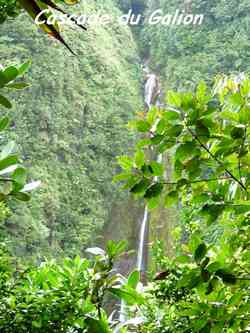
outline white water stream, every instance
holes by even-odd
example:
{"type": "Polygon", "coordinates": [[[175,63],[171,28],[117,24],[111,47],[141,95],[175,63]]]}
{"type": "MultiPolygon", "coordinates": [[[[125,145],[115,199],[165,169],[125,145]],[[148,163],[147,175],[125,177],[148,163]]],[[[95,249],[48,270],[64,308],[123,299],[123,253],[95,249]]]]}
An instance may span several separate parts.
{"type": "Polygon", "coordinates": [[[144,101],[148,108],[150,108],[153,102],[154,96],[158,89],[158,80],[156,75],[152,73],[153,74],[148,74],[144,89],[144,101]]]}
{"type": "MultiPolygon", "coordinates": [[[[139,243],[137,255],[137,269],[140,273],[145,272],[146,268],[146,262],[147,243],[146,245],[147,240],[148,226],[149,215],[147,206],[145,206],[143,218],[141,224],[141,226],[139,236],[139,243]]],[[[155,98],[159,93],[158,79],[156,75],[153,73],[152,74],[148,74],[144,89],[144,100],[147,107],[150,108],[154,103],[155,98]]],[[[162,161],[162,155],[158,155],[157,160],[160,164],[162,161]]],[[[157,177],[155,177],[154,180],[157,181],[157,177]]]]}
{"type": "MultiPolygon", "coordinates": [[[[139,235],[139,239],[137,255],[137,270],[141,273],[146,271],[147,241],[148,228],[149,214],[147,206],[145,206],[144,211],[143,218],[141,223],[139,235]]],[[[153,105],[155,97],[159,94],[158,77],[153,73],[149,74],[148,68],[146,67],[144,72],[148,73],[144,88],[144,101],[148,110],[153,105]]],[[[123,324],[126,320],[126,304],[122,299],[121,303],[119,320],[123,324]]],[[[162,161],[162,155],[158,155],[157,160],[160,164],[162,161]]],[[[157,177],[155,177],[154,180],[157,181],[157,177]]]]}

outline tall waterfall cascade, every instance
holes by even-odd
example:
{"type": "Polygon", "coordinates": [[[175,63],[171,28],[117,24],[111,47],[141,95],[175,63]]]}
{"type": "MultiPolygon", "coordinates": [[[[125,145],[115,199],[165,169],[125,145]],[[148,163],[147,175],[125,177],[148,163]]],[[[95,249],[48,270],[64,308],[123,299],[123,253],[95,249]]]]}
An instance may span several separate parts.
{"type": "MultiPolygon", "coordinates": [[[[146,260],[147,244],[148,224],[149,218],[149,214],[147,206],[145,206],[143,218],[141,224],[139,236],[139,242],[137,256],[137,270],[142,273],[146,271],[146,260]]],[[[154,104],[155,96],[156,96],[160,93],[159,88],[158,80],[157,76],[153,73],[147,75],[147,79],[145,83],[144,92],[144,99],[146,106],[148,109],[154,104]]],[[[158,155],[157,160],[160,164],[162,160],[162,155],[158,155]]],[[[157,181],[157,177],[155,177],[154,180],[157,181]]],[[[148,72],[148,69],[146,69],[146,72],[148,72]]]]}
{"type": "MultiPolygon", "coordinates": [[[[146,271],[146,261],[148,236],[149,218],[149,214],[147,204],[144,209],[143,217],[140,225],[139,238],[137,254],[137,263],[136,267],[139,272],[142,273],[146,271]]],[[[144,100],[146,108],[146,112],[154,104],[155,96],[158,96],[160,92],[159,89],[159,85],[157,76],[153,73],[149,73],[149,69],[145,66],[144,70],[147,76],[144,87],[144,100]]],[[[122,300],[121,302],[119,320],[122,323],[126,321],[126,303],[122,300]]],[[[160,164],[162,161],[162,155],[158,155],[157,160],[160,164]]],[[[157,181],[157,177],[155,177],[154,180],[157,181]]],[[[156,103],[157,105],[157,100],[156,103]]]]}

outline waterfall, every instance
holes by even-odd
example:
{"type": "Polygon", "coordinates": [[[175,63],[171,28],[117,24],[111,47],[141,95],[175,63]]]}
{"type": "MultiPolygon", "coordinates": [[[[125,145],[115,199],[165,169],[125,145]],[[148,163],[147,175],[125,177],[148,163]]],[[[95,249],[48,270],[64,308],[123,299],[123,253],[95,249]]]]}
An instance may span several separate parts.
{"type": "Polygon", "coordinates": [[[141,272],[145,269],[143,260],[144,258],[144,250],[145,246],[146,236],[148,217],[148,210],[147,206],[145,206],[143,218],[141,225],[139,237],[139,244],[137,258],[137,269],[140,273],[141,272]]]}
{"type": "Polygon", "coordinates": [[[157,76],[154,74],[148,74],[148,77],[145,84],[144,93],[144,100],[147,107],[150,108],[152,104],[156,90],[158,87],[158,83],[157,76]]]}
{"type": "MultiPolygon", "coordinates": [[[[145,206],[144,211],[143,217],[140,228],[139,237],[139,242],[137,254],[137,270],[141,273],[145,272],[146,270],[147,237],[148,233],[148,226],[149,214],[147,206],[145,206]]],[[[145,65],[144,70],[147,74],[147,78],[144,87],[144,101],[148,111],[151,107],[159,93],[158,78],[154,73],[149,74],[148,68],[145,65]]],[[[126,321],[126,304],[122,299],[120,309],[119,320],[122,324],[126,321]]],[[[157,160],[160,163],[162,160],[162,155],[158,155],[157,160]]],[[[157,181],[157,177],[154,177],[154,180],[157,181]]]]}
{"type": "MultiPolygon", "coordinates": [[[[144,272],[146,269],[146,261],[145,263],[146,252],[148,227],[148,223],[149,215],[147,206],[145,206],[144,212],[139,235],[139,243],[137,255],[137,268],[139,272],[144,272]]],[[[147,78],[144,89],[144,100],[147,107],[150,108],[154,102],[155,98],[159,93],[158,81],[157,76],[153,73],[147,75],[147,78]]],[[[161,162],[162,158],[161,154],[157,157],[157,161],[161,162]]],[[[145,71],[148,72],[148,68],[145,68],[145,71]]],[[[157,181],[157,177],[155,177],[154,180],[157,181]]]]}

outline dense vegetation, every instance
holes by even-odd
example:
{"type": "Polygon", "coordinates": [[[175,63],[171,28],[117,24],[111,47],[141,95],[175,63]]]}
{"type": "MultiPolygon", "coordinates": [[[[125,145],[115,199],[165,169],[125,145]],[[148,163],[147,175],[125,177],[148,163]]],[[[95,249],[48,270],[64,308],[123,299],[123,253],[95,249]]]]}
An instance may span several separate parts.
{"type": "Polygon", "coordinates": [[[96,257],[94,261],[77,258],[67,259],[62,263],[49,262],[43,263],[38,268],[16,269],[11,264],[3,248],[1,256],[1,279],[0,324],[3,332],[58,332],[88,332],[95,333],[127,332],[126,326],[136,332],[191,332],[248,332],[250,320],[249,211],[249,110],[250,80],[245,77],[222,78],[216,84],[213,90],[208,89],[204,82],[200,83],[194,93],[183,93],[169,92],[165,109],[152,108],[144,118],[140,117],[131,124],[141,133],[151,133],[150,138],[139,140],[134,157],[124,156],[119,158],[119,162],[124,171],[116,176],[116,180],[125,181],[125,186],[137,197],[144,197],[150,210],[158,206],[162,195],[166,205],[172,204],[178,200],[186,213],[180,234],[185,239],[177,242],[175,257],[171,260],[162,256],[159,248],[156,257],[156,265],[163,270],[154,277],[153,281],[143,288],[139,283],[139,272],[133,272],[126,280],[112,271],[114,258],[125,250],[125,244],[109,242],[106,253],[97,247],[87,250],[96,257]],[[109,318],[103,308],[103,303],[106,292],[116,295],[126,303],[126,315],[128,320],[120,324],[116,319],[109,318]],[[164,165],[149,158],[148,149],[152,149],[158,154],[171,150],[173,155],[175,172],[173,180],[167,183],[164,177],[164,165]]]}
{"type": "Polygon", "coordinates": [[[140,132],[150,134],[151,138],[139,140],[134,157],[124,156],[119,159],[123,172],[116,179],[125,181],[125,186],[137,197],[144,197],[149,208],[157,207],[163,195],[166,206],[175,202],[181,204],[184,215],[180,232],[180,240],[177,244],[175,257],[172,261],[161,256],[156,257],[158,267],[164,270],[155,277],[156,282],[151,283],[145,290],[146,301],[140,312],[145,320],[140,332],[248,332],[250,320],[250,268],[249,263],[250,247],[249,214],[250,209],[249,194],[249,160],[250,80],[243,76],[229,78],[221,77],[212,90],[207,88],[205,83],[201,82],[194,93],[189,92],[181,93],[169,91],[164,109],[152,108],[144,118],[140,118],[131,124],[140,132]],[[171,182],[165,180],[164,175],[165,166],[148,158],[147,149],[152,149],[158,154],[172,151],[174,167],[174,176],[171,182]]]}
{"type": "MultiPolygon", "coordinates": [[[[41,256],[50,254],[53,248],[53,255],[64,253],[73,254],[82,250],[99,233],[105,222],[109,221],[113,201],[118,202],[121,196],[112,184],[112,175],[115,171],[115,156],[126,151],[133,139],[126,129],[126,124],[135,112],[135,108],[141,108],[141,97],[139,61],[134,41],[128,27],[114,25],[107,27],[97,26],[91,27],[87,33],[77,28],[64,32],[78,56],[74,58],[66,49],[43,33],[39,33],[26,14],[22,13],[16,20],[4,23],[1,27],[0,47],[2,65],[17,63],[32,58],[32,64],[29,74],[29,81],[32,86],[25,94],[15,98],[14,108],[11,112],[14,122],[15,132],[9,133],[17,142],[23,154],[26,165],[30,167],[32,177],[43,180],[43,185],[39,194],[35,196],[32,205],[17,208],[18,213],[10,217],[6,223],[5,234],[18,254],[41,256]]],[[[116,15],[120,13],[110,0],[102,4],[91,2],[74,7],[75,12],[94,13],[100,10],[116,15]]]]}
{"type": "MultiPolygon", "coordinates": [[[[107,27],[95,26],[90,33],[78,36],[75,31],[62,31],[73,39],[78,58],[72,57],[67,51],[37,32],[24,13],[12,22],[7,19],[20,14],[15,1],[0,4],[2,22],[7,20],[3,26],[0,44],[4,56],[0,70],[0,107],[4,112],[0,120],[1,141],[0,162],[0,237],[0,291],[0,332],[127,333],[183,333],[246,333],[250,331],[250,214],[249,187],[250,181],[249,162],[250,80],[246,74],[212,76],[219,72],[248,71],[249,52],[248,2],[220,1],[215,4],[197,0],[195,4],[185,0],[184,8],[186,12],[193,10],[205,13],[207,24],[198,29],[150,27],[141,27],[141,51],[146,58],[150,55],[152,66],[161,73],[167,87],[178,87],[175,91],[168,90],[166,100],[162,98],[161,105],[139,113],[137,118],[130,121],[130,127],[136,131],[129,135],[124,124],[132,118],[134,105],[141,107],[140,87],[141,82],[137,49],[129,29],[118,25],[107,27]],[[104,252],[99,246],[82,250],[91,243],[108,218],[114,202],[119,205],[122,201],[126,210],[127,197],[121,195],[111,180],[116,172],[115,181],[124,182],[124,187],[151,210],[178,205],[180,217],[178,227],[174,230],[175,242],[171,258],[165,255],[163,242],[154,242],[152,271],[148,272],[146,287],[140,283],[140,272],[134,271],[126,278],[116,272],[115,260],[123,253],[127,258],[126,241],[108,241],[104,252]],[[123,319],[115,312],[110,314],[107,305],[111,296],[123,302],[123,319]],[[32,56],[33,64],[29,73],[32,88],[22,79],[31,62],[21,63],[32,56]],[[29,191],[41,184],[33,179],[42,180],[42,188],[30,198],[29,191]],[[171,163],[159,162],[158,155],[171,156],[171,163]],[[130,153],[118,157],[121,174],[113,160],[125,150],[130,153]],[[17,258],[16,254],[30,257],[32,263],[17,258]],[[18,155],[15,140],[24,157],[23,162],[18,155]],[[136,138],[135,153],[131,155],[131,144],[136,138]],[[44,255],[53,255],[53,260],[45,260],[44,255]],[[26,92],[13,93],[26,87],[26,92]],[[79,254],[85,253],[87,258],[81,259],[79,254]],[[170,169],[172,178],[166,177],[170,169]],[[83,50],[80,39],[85,42],[83,50]],[[14,61],[17,66],[8,66],[14,61]],[[28,174],[23,164],[30,169],[28,174]]],[[[100,4],[93,2],[84,5],[84,12],[95,12],[99,9],[118,15],[117,4],[124,12],[131,5],[135,11],[145,9],[145,2],[122,1],[115,5],[111,0],[100,4]]],[[[167,5],[163,0],[162,7],[168,11],[183,5],[180,1],[170,1],[167,5]]],[[[153,1],[149,5],[149,11],[160,5],[153,1]]]]}
{"type": "Polygon", "coordinates": [[[163,81],[167,89],[176,87],[180,89],[194,87],[198,81],[204,79],[209,80],[211,84],[214,76],[220,73],[228,74],[234,72],[249,71],[250,45],[250,37],[249,12],[250,6],[249,1],[238,1],[234,0],[228,1],[209,1],[197,0],[193,1],[171,0],[167,1],[162,0],[150,2],[148,8],[148,15],[155,10],[160,8],[164,14],[174,14],[176,10],[194,14],[204,14],[204,20],[202,25],[196,26],[191,25],[187,26],[182,25],[178,26],[150,25],[145,25],[141,34],[140,39],[145,55],[151,59],[153,67],[163,77],[163,81]]]}

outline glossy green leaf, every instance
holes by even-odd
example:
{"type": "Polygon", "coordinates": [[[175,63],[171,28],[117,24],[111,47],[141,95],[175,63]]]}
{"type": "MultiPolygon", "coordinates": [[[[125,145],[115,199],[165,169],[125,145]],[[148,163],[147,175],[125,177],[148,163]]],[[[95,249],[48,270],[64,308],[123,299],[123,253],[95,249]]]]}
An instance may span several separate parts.
{"type": "Polygon", "coordinates": [[[128,286],[135,289],[137,285],[140,281],[140,272],[136,270],[131,273],[130,274],[128,278],[128,286]]]}
{"type": "Polygon", "coordinates": [[[159,196],[161,193],[163,189],[163,184],[161,183],[157,183],[152,185],[147,189],[147,190],[144,196],[144,198],[148,199],[159,196]]]}
{"type": "Polygon", "coordinates": [[[204,257],[205,256],[207,252],[207,248],[205,243],[201,243],[196,249],[194,255],[194,257],[195,261],[199,263],[204,257]]]}
{"type": "Polygon", "coordinates": [[[7,98],[0,94],[0,105],[1,105],[9,109],[12,108],[12,104],[11,103],[7,98]]]}
{"type": "Polygon", "coordinates": [[[11,83],[5,86],[8,88],[11,89],[22,90],[30,86],[30,84],[23,82],[20,82],[16,83],[11,83]]]}
{"type": "Polygon", "coordinates": [[[6,129],[9,125],[10,121],[9,117],[2,117],[4,118],[0,119],[0,131],[2,131],[6,129]]]}

